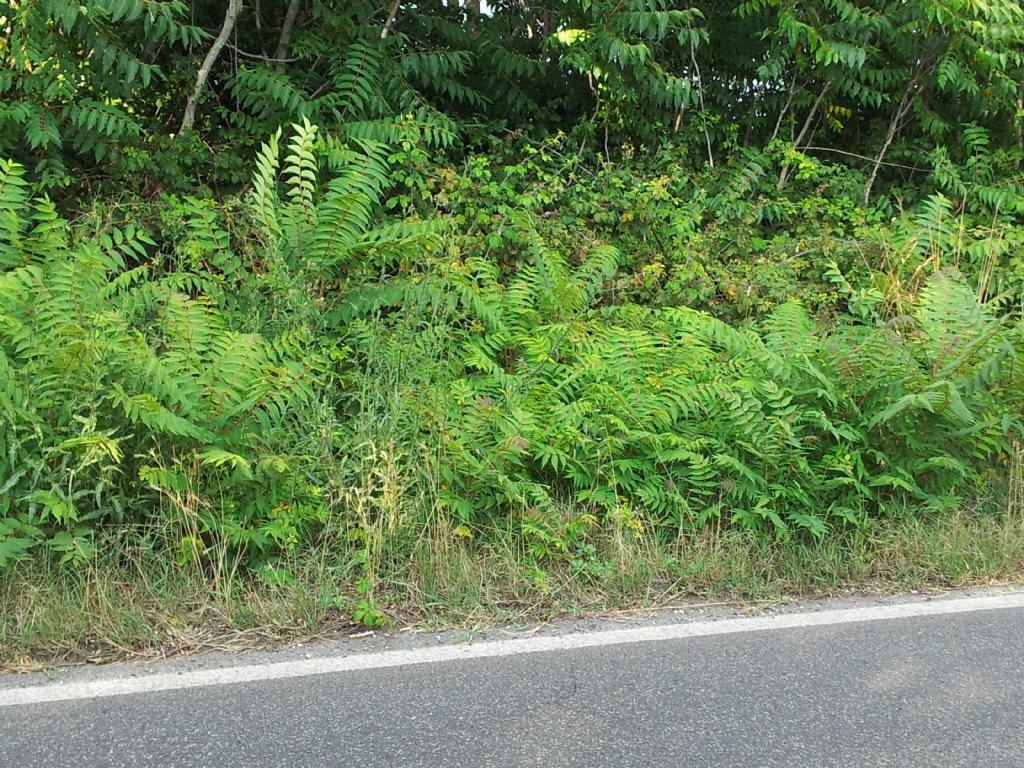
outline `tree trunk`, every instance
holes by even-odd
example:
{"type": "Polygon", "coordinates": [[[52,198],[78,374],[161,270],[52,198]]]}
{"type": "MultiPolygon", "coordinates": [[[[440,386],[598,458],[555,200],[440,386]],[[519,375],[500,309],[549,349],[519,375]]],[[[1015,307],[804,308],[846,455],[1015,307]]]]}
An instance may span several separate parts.
{"type": "Polygon", "coordinates": [[[291,0],[286,12],[274,58],[278,60],[275,65],[276,71],[283,71],[285,66],[284,60],[287,56],[292,33],[301,4],[301,0],[291,0]]]}
{"type": "Polygon", "coordinates": [[[477,20],[479,19],[481,11],[481,4],[480,0],[464,0],[464,6],[466,10],[466,16],[467,30],[471,36],[475,36],[477,28],[477,20]]]}
{"type": "Polygon", "coordinates": [[[243,6],[242,0],[228,0],[228,6],[220,32],[213,42],[202,63],[198,73],[193,90],[188,99],[179,131],[179,135],[190,132],[194,124],[196,107],[212,67],[226,44],[243,6]]]}
{"type": "Polygon", "coordinates": [[[779,114],[772,133],[769,139],[769,143],[775,140],[780,132],[783,121],[789,109],[794,97],[796,88],[797,76],[796,72],[794,72],[793,78],[788,89],[787,98],[779,114]]]}
{"type": "Polygon", "coordinates": [[[695,47],[691,38],[690,47],[690,54],[691,60],[697,80],[698,86],[698,99],[702,115],[701,116],[709,164],[711,168],[715,167],[711,141],[704,116],[705,110],[705,106],[703,96],[703,83],[695,52],[695,47]]]}
{"type": "MultiPolygon", "coordinates": [[[[811,127],[822,102],[832,87],[832,83],[830,80],[825,86],[816,99],[811,108],[803,124],[801,129],[794,142],[794,146],[798,150],[805,139],[811,127]]],[[[781,192],[784,187],[789,175],[790,167],[787,165],[782,168],[777,184],[776,189],[781,192]]]]}
{"type": "Polygon", "coordinates": [[[399,4],[399,0],[392,0],[391,5],[380,36],[382,39],[386,39],[395,20],[399,4]]]}
{"type": "Polygon", "coordinates": [[[923,72],[919,69],[909,80],[899,103],[890,122],[884,142],[873,162],[872,171],[865,187],[863,202],[865,207],[869,204],[873,186],[885,156],[902,124],[904,119],[912,104],[912,95],[918,80],[923,72]]]}
{"type": "MultiPolygon", "coordinates": [[[[1022,85],[1019,91],[1017,103],[1017,134],[1018,149],[1024,154],[1024,85],[1022,85]]],[[[1021,160],[1019,158],[1017,164],[1020,167],[1021,160]]]]}

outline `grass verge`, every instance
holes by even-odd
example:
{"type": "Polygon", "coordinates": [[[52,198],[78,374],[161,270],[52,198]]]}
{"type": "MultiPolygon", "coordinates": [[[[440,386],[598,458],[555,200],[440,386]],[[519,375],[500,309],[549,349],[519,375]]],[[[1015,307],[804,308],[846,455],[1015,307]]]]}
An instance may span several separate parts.
{"type": "MultiPolygon", "coordinates": [[[[520,623],[709,600],[745,603],[857,592],[883,593],[1024,581],[1024,518],[1017,514],[958,513],[927,518],[910,517],[873,523],[866,531],[809,542],[783,541],[731,530],[709,531],[666,545],[612,535],[595,542],[596,555],[586,567],[565,562],[538,569],[511,543],[477,544],[438,534],[423,537],[410,556],[378,567],[375,603],[393,626],[482,627],[501,622],[520,623]]],[[[161,656],[207,649],[240,649],[356,631],[352,617],[357,601],[351,568],[335,555],[312,551],[291,567],[290,577],[273,584],[236,574],[215,579],[151,551],[126,552],[108,549],[91,562],[77,567],[23,563],[0,577],[0,663],[6,670],[30,669],[50,664],[105,661],[136,656],[161,656]]]]}

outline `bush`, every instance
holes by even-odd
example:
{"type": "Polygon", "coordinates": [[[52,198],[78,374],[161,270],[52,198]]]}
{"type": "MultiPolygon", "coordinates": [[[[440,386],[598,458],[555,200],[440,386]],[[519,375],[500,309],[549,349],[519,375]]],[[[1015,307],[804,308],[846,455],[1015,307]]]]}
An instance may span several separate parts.
{"type": "MultiPolygon", "coordinates": [[[[622,181],[640,217],[612,228],[618,243],[637,247],[630,260],[602,239],[600,215],[587,207],[606,194],[599,189],[505,192],[487,182],[476,204],[468,193],[488,176],[479,169],[447,182],[451,217],[394,222],[381,219],[390,162],[405,162],[370,141],[339,143],[307,123],[294,127],[282,162],[278,134],[260,152],[249,193],[221,204],[200,197],[161,199],[159,243],[141,223],[69,225],[46,198],[32,200],[19,165],[0,166],[0,409],[7,427],[0,436],[0,568],[40,545],[64,559],[85,559],[101,535],[135,529],[165,538],[180,561],[276,573],[275,563],[324,538],[351,550],[369,602],[377,559],[410,555],[419,536],[438,521],[464,538],[498,528],[523,537],[535,557],[579,557],[595,524],[671,537],[721,521],[781,536],[816,535],[905,509],[949,509],[978,491],[1004,463],[1021,428],[1020,319],[1002,296],[989,300],[925,247],[952,248],[951,210],[934,196],[921,213],[870,229],[876,248],[906,251],[914,266],[848,276],[836,265],[819,264],[812,293],[820,305],[768,297],[741,325],[726,321],[746,311],[710,313],[626,289],[659,253],[641,236],[691,214],[646,208],[630,177],[604,167],[598,179],[622,181]],[[583,222],[571,244],[568,224],[543,210],[563,194],[583,222]]],[[[724,170],[711,204],[719,224],[685,236],[693,243],[717,242],[716,226],[745,226],[751,162],[724,170]]],[[[782,277],[777,297],[811,283],[782,277]]],[[[409,198],[399,207],[411,212],[425,201],[409,198]]]]}
{"type": "Polygon", "coordinates": [[[93,532],[103,525],[149,523],[158,511],[171,516],[184,532],[180,546],[205,550],[214,531],[230,529],[233,543],[243,549],[253,540],[261,547],[284,546],[318,515],[314,494],[288,460],[272,453],[295,413],[312,402],[313,371],[286,337],[271,339],[230,329],[220,308],[197,289],[203,278],[186,273],[155,274],[147,250],[154,241],[132,226],[91,237],[70,227],[45,199],[29,202],[19,166],[0,165],[0,214],[5,224],[0,249],[0,409],[6,426],[0,435],[0,564],[23,556],[40,541],[69,559],[90,556],[93,532]],[[284,525],[276,513],[281,504],[308,506],[284,525]]]}
{"type": "Polygon", "coordinates": [[[313,337],[324,322],[324,294],[342,278],[346,256],[374,254],[385,260],[430,234],[413,227],[369,228],[386,167],[371,144],[354,151],[318,142],[315,127],[297,126],[283,170],[287,189],[278,189],[278,138],[265,145],[245,211],[231,223],[242,230],[247,267],[235,254],[211,207],[199,200],[169,201],[169,210],[184,217],[184,236],[162,260],[153,240],[137,226],[111,227],[96,236],[61,219],[48,199],[31,200],[21,166],[7,162],[0,167],[0,408],[6,427],[0,435],[0,567],[42,542],[68,560],[89,557],[97,530],[143,524],[172,530],[171,539],[183,560],[262,563],[308,540],[330,512],[323,496],[324,471],[330,464],[334,362],[344,356],[331,339],[313,337]],[[317,183],[321,155],[334,167],[334,178],[322,188],[317,183]]]}
{"type": "Polygon", "coordinates": [[[575,508],[615,520],[635,518],[672,536],[722,518],[742,527],[819,535],[835,525],[862,525],[869,517],[908,507],[952,508],[979,488],[991,470],[1008,460],[1011,434],[1019,434],[1022,378],[1015,363],[1022,341],[1022,324],[982,304],[955,273],[935,272],[914,299],[910,315],[887,318],[868,307],[866,322],[844,316],[830,329],[821,329],[797,301],[780,305],[756,330],[738,330],[698,310],[627,305],[593,308],[594,298],[613,277],[615,250],[599,245],[575,271],[562,257],[534,241],[533,259],[504,283],[490,263],[476,259],[457,266],[447,278],[465,306],[461,351],[465,372],[450,385],[442,502],[466,523],[481,525],[502,514],[522,515],[523,527],[560,529],[566,509],[575,508]]]}

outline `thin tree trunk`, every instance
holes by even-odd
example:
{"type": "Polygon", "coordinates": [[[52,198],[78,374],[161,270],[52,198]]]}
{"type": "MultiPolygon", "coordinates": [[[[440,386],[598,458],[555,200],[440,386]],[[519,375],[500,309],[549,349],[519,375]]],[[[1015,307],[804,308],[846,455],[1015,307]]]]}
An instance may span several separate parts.
{"type": "Polygon", "coordinates": [[[783,121],[788,111],[794,97],[797,78],[795,71],[793,79],[789,87],[786,101],[778,117],[773,131],[769,139],[769,143],[775,139],[778,135],[783,121]]]}
{"type": "Polygon", "coordinates": [[[698,63],[695,53],[695,47],[691,38],[690,47],[690,53],[691,59],[697,79],[698,85],[698,98],[702,114],[701,119],[703,124],[703,131],[705,139],[709,162],[711,169],[715,167],[710,136],[705,122],[705,106],[703,96],[703,84],[698,63]]]}
{"type": "Polygon", "coordinates": [[[899,103],[890,122],[883,145],[874,159],[872,171],[865,187],[863,202],[866,207],[869,203],[873,186],[876,180],[878,172],[886,154],[893,142],[912,103],[911,97],[918,80],[923,73],[919,69],[909,80],[899,103]]]}
{"type": "MultiPolygon", "coordinates": [[[[1017,122],[1018,144],[1018,149],[1024,153],[1024,86],[1020,88],[1017,103],[1017,122]]],[[[1018,159],[1017,165],[1020,166],[1020,160],[1018,159]]]]}
{"type": "MultiPolygon", "coordinates": [[[[793,144],[798,151],[812,125],[823,100],[830,90],[833,82],[829,81],[817,97],[810,110],[793,144]]],[[[790,166],[787,165],[782,168],[776,187],[777,191],[781,191],[784,187],[789,175],[790,170],[790,166]]]]}
{"type": "Polygon", "coordinates": [[[212,44],[202,63],[197,76],[193,90],[188,99],[179,131],[179,135],[190,132],[194,124],[196,107],[211,70],[219,55],[225,46],[243,7],[243,0],[228,0],[228,6],[220,32],[212,44]]]}
{"type": "Polygon", "coordinates": [[[381,39],[386,39],[393,24],[398,10],[399,0],[392,0],[390,8],[381,33],[381,39]]]}
{"type": "Polygon", "coordinates": [[[275,53],[274,58],[280,60],[275,66],[278,71],[283,71],[285,66],[284,61],[287,57],[291,37],[295,23],[301,4],[301,0],[291,0],[287,9],[275,53]]]}
{"type": "Polygon", "coordinates": [[[832,87],[832,82],[830,81],[825,86],[816,99],[801,129],[794,142],[795,146],[799,148],[803,142],[807,133],[811,126],[814,118],[824,99],[830,91],[832,87]]]}
{"type": "Polygon", "coordinates": [[[262,32],[263,28],[260,0],[254,0],[253,9],[253,16],[258,38],[261,40],[261,53],[264,60],[268,61],[272,58],[263,44],[262,45],[263,36],[262,32]]]}
{"type": "MultiPolygon", "coordinates": [[[[465,0],[464,4],[466,9],[467,23],[467,30],[471,36],[475,36],[477,29],[477,22],[479,19],[481,11],[481,5],[480,0],[465,0]]],[[[528,22],[526,27],[530,28],[528,22]]],[[[532,29],[530,35],[532,38],[532,29]]],[[[524,4],[520,3],[521,7],[524,4]]]]}
{"type": "MultiPolygon", "coordinates": [[[[742,145],[745,148],[749,146],[750,141],[753,131],[753,129],[755,122],[753,118],[747,122],[747,126],[745,130],[742,145]]],[[[759,109],[763,94],[763,90],[758,90],[751,104],[750,109],[752,116],[756,116],[759,109]]]]}
{"type": "Polygon", "coordinates": [[[555,26],[553,21],[554,15],[551,9],[545,8],[540,11],[541,24],[543,29],[543,35],[546,37],[550,37],[553,33],[555,26]]]}

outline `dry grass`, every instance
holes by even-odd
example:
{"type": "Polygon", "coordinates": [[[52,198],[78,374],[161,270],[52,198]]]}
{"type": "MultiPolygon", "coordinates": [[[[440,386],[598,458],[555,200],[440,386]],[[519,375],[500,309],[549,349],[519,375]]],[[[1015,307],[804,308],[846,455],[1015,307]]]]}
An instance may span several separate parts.
{"type": "MultiPolygon", "coordinates": [[[[471,627],[656,608],[698,601],[749,603],[855,592],[894,592],[1024,581],[1024,514],[1013,508],[998,515],[975,513],[879,522],[863,533],[807,542],[779,541],[736,531],[704,532],[664,546],[614,533],[595,540],[596,554],[584,567],[564,562],[533,566],[515,541],[498,536],[486,545],[462,539],[440,526],[424,533],[409,555],[383,557],[377,565],[376,604],[396,626],[471,627]]],[[[0,665],[16,670],[61,663],[100,662],[129,657],[159,657],[210,649],[235,650],[359,631],[349,616],[356,597],[351,569],[323,551],[310,553],[290,568],[291,578],[275,585],[237,575],[215,587],[211,579],[152,551],[136,550],[130,558],[106,556],[80,567],[23,564],[0,578],[0,665]]]]}

